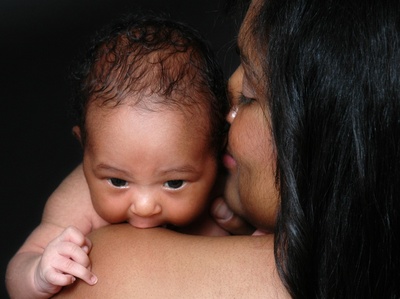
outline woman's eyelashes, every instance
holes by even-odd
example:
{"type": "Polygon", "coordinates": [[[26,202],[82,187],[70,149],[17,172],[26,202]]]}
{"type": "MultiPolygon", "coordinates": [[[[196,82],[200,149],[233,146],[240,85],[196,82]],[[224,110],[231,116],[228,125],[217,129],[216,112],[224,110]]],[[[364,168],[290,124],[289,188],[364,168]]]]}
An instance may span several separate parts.
{"type": "Polygon", "coordinates": [[[238,105],[244,105],[249,104],[255,100],[252,98],[247,97],[241,93],[238,100],[238,105]]]}

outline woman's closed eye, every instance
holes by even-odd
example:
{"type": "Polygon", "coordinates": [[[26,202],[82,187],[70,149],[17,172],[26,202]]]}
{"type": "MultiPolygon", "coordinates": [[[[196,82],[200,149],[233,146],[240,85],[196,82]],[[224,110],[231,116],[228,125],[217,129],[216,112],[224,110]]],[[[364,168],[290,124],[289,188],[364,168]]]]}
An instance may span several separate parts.
{"type": "Polygon", "coordinates": [[[176,190],[182,188],[186,183],[186,181],[182,180],[169,180],[164,183],[163,186],[169,189],[176,190]]]}
{"type": "Polygon", "coordinates": [[[110,178],[106,180],[113,186],[119,188],[124,188],[128,187],[128,182],[122,179],[116,178],[110,178]]]}
{"type": "Polygon", "coordinates": [[[255,99],[247,97],[241,93],[238,100],[238,105],[245,105],[249,104],[255,100],[255,99]]]}

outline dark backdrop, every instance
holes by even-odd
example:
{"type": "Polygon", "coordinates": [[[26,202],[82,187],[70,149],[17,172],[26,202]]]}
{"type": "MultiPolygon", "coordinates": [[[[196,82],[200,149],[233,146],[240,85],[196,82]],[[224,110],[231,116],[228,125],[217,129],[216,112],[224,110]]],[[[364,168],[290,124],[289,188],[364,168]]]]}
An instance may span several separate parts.
{"type": "Polygon", "coordinates": [[[224,68],[227,77],[237,65],[237,58],[234,50],[237,27],[236,21],[221,11],[224,0],[74,0],[2,0],[0,4],[0,80],[1,84],[0,95],[2,111],[0,121],[1,138],[0,193],[1,206],[0,247],[1,259],[0,269],[1,273],[0,298],[7,298],[3,281],[7,262],[40,220],[45,201],[65,176],[81,161],[81,150],[71,133],[72,123],[67,114],[68,100],[70,93],[67,78],[71,62],[94,31],[106,23],[122,14],[133,11],[139,7],[152,8],[169,12],[175,18],[188,23],[198,29],[211,41],[224,68]]]}

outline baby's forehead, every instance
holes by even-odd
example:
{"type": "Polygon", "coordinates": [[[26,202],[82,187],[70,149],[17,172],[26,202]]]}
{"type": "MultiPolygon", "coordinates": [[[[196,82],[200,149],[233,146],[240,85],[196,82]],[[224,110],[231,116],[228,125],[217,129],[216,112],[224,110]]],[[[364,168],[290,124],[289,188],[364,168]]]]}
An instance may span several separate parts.
{"type": "Polygon", "coordinates": [[[210,135],[212,127],[209,117],[204,108],[189,106],[177,106],[167,105],[156,101],[160,101],[159,96],[153,95],[151,97],[143,100],[138,104],[131,105],[132,96],[125,99],[117,105],[112,105],[109,103],[106,105],[100,105],[93,103],[88,107],[85,127],[89,134],[93,133],[100,134],[105,130],[119,130],[118,126],[126,121],[119,120],[128,119],[137,119],[132,124],[132,132],[135,132],[136,125],[140,127],[144,124],[150,124],[149,130],[165,130],[168,128],[168,134],[179,134],[181,142],[190,144],[204,141],[207,147],[211,145],[210,135]]]}
{"type": "Polygon", "coordinates": [[[149,96],[139,97],[132,106],[132,97],[128,97],[126,100],[128,105],[139,110],[147,112],[157,112],[161,113],[166,112],[174,114],[181,119],[183,124],[191,126],[203,127],[210,122],[210,115],[207,102],[204,98],[206,96],[198,93],[192,95],[186,94],[173,93],[173,94],[169,96],[154,94],[149,96]],[[187,97],[191,97],[190,101],[187,97]]]}
{"type": "Polygon", "coordinates": [[[115,98],[111,99],[99,97],[91,99],[88,106],[87,113],[91,113],[93,107],[103,109],[105,113],[110,112],[115,109],[128,107],[138,113],[144,114],[155,113],[163,113],[165,112],[174,114],[184,122],[191,124],[209,122],[210,120],[209,106],[205,97],[210,96],[210,95],[195,94],[193,95],[174,93],[167,96],[151,92],[144,91],[139,93],[129,93],[120,98],[115,98]],[[187,97],[191,97],[190,101],[187,97]]]}

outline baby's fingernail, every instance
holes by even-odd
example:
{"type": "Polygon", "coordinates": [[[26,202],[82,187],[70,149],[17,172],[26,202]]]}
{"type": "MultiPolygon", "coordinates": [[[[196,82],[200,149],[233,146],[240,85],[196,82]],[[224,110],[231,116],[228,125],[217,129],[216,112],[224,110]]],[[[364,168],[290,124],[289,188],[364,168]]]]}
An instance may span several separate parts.
{"type": "Polygon", "coordinates": [[[77,279],[73,276],[71,279],[71,283],[74,283],[76,280],[77,279]]]}
{"type": "Polygon", "coordinates": [[[90,278],[92,285],[93,285],[97,283],[98,279],[95,275],[92,275],[91,280],[90,278]]]}
{"type": "Polygon", "coordinates": [[[233,213],[223,201],[222,201],[214,208],[213,213],[214,217],[220,220],[229,220],[233,215],[233,213]]]}
{"type": "Polygon", "coordinates": [[[85,245],[85,246],[82,247],[82,249],[87,255],[89,252],[89,247],[85,245]]]}

